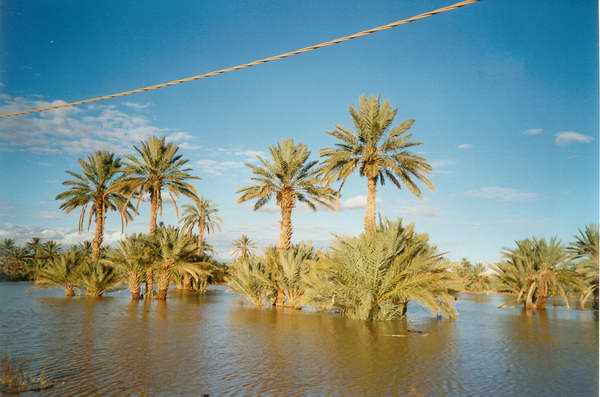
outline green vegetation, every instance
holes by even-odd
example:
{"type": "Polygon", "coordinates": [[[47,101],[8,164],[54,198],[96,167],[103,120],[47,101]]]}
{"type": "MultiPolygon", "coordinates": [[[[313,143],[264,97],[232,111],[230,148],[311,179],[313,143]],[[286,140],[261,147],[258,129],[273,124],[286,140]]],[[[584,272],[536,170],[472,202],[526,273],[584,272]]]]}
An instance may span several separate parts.
{"type": "Polygon", "coordinates": [[[580,289],[579,279],[569,261],[570,256],[556,237],[549,240],[535,238],[516,241],[517,248],[503,251],[504,261],[496,266],[498,282],[498,291],[508,293],[514,296],[517,304],[523,304],[526,309],[540,309],[544,308],[549,297],[554,296],[560,297],[568,308],[568,291],[580,289]]]}
{"type": "Polygon", "coordinates": [[[311,152],[307,146],[286,138],[269,148],[270,160],[257,155],[258,164],[246,163],[251,172],[251,184],[238,190],[238,202],[254,201],[254,211],[273,200],[279,208],[281,218],[279,241],[257,256],[257,244],[244,234],[233,245],[234,262],[229,266],[216,262],[206,236],[220,230],[222,222],[215,204],[201,196],[190,182],[201,178],[193,176],[177,145],[154,136],[132,148],[137,155],[127,155],[124,162],[115,154],[100,150],[79,161],[81,173],[66,171],[72,178],[62,183],[69,188],[56,197],[65,213],[80,209],[79,230],[95,221],[94,240],[63,250],[57,243],[34,238],[20,248],[12,239],[0,242],[0,278],[11,280],[30,279],[39,284],[63,288],[66,296],[85,295],[97,297],[126,285],[133,300],[154,297],[164,301],[173,282],[179,288],[204,294],[210,282],[222,282],[257,306],[272,305],[335,311],[349,318],[367,320],[389,320],[405,316],[410,301],[438,314],[453,318],[457,315],[454,305],[457,292],[499,292],[512,295],[516,303],[528,309],[543,309],[551,297],[561,297],[568,306],[568,295],[578,294],[582,308],[593,295],[595,308],[598,304],[598,225],[587,225],[566,248],[556,239],[532,238],[516,242],[516,248],[504,250],[502,261],[491,268],[464,260],[453,265],[430,243],[427,235],[416,233],[414,225],[403,226],[402,220],[375,222],[377,185],[390,181],[399,189],[404,187],[417,197],[422,197],[420,183],[433,190],[428,174],[433,169],[426,159],[409,151],[422,143],[413,140],[410,132],[415,120],[407,120],[392,128],[398,110],[376,97],[361,97],[358,108],[349,108],[355,131],[339,126],[328,134],[339,140],[333,147],[320,150],[321,162],[310,159],[311,152]],[[367,179],[367,208],[364,220],[364,232],[356,237],[336,236],[331,247],[319,252],[306,243],[292,244],[292,213],[298,201],[314,210],[323,207],[335,209],[341,194],[329,186],[340,181],[340,189],[354,172],[367,179]],[[139,205],[146,200],[150,202],[149,234],[132,234],[113,247],[103,246],[104,226],[109,212],[118,212],[123,228],[138,214],[139,205]],[[177,215],[180,228],[157,223],[163,208],[163,194],[168,194],[177,215]],[[182,195],[191,200],[180,217],[176,199],[182,195]]]}
{"type": "Polygon", "coordinates": [[[0,362],[0,395],[6,395],[13,394],[17,395],[21,393],[32,392],[37,392],[48,389],[54,386],[54,382],[47,378],[43,371],[37,376],[32,375],[28,365],[22,360],[16,360],[6,353],[0,362]]]}
{"type": "Polygon", "coordinates": [[[583,279],[582,281],[583,285],[580,302],[581,307],[584,307],[588,299],[593,295],[593,306],[596,310],[598,306],[599,274],[599,234],[598,225],[586,225],[584,230],[580,230],[573,243],[567,248],[575,260],[577,273],[581,275],[583,279]]]}

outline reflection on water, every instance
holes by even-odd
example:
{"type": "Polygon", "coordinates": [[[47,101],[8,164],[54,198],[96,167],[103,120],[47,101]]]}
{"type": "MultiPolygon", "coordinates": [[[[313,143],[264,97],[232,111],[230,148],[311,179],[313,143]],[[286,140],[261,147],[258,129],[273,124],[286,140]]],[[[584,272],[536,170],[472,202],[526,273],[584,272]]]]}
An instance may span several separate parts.
{"type": "Polygon", "coordinates": [[[409,321],[367,323],[324,314],[287,310],[257,309],[241,303],[239,298],[222,288],[211,290],[207,296],[185,295],[174,292],[168,302],[131,302],[125,292],[98,300],[82,298],[63,298],[60,291],[37,290],[24,283],[0,283],[0,346],[15,357],[25,357],[59,384],[44,393],[48,395],[220,395],[340,395],[465,396],[498,395],[557,396],[563,395],[598,396],[598,313],[551,307],[545,312],[527,313],[518,308],[497,309],[504,300],[501,296],[463,295],[458,304],[460,316],[457,321],[435,320],[417,307],[409,307],[409,321]]]}

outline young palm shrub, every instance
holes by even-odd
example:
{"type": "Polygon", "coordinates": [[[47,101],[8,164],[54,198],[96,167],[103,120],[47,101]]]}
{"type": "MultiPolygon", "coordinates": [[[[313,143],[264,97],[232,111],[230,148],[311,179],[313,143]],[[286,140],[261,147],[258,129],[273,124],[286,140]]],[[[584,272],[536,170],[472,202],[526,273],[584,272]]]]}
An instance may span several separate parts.
{"type": "Polygon", "coordinates": [[[108,211],[120,211],[122,224],[133,218],[131,212],[133,208],[128,202],[125,195],[121,192],[116,182],[121,175],[122,171],[121,161],[112,153],[104,151],[97,151],[85,160],[78,160],[83,173],[79,174],[71,171],[66,172],[74,178],[63,182],[69,189],[57,195],[55,199],[64,201],[60,208],[68,213],[79,207],[81,208],[78,225],[80,232],[84,227],[86,213],[88,213],[88,230],[94,218],[96,226],[92,250],[92,261],[98,261],[100,257],[100,249],[103,239],[105,222],[105,218],[108,211]]]}
{"type": "Polygon", "coordinates": [[[256,243],[250,239],[247,235],[243,235],[238,239],[233,242],[233,248],[232,253],[233,257],[239,260],[244,260],[249,258],[255,255],[256,249],[256,243]]]}
{"type": "Polygon", "coordinates": [[[102,264],[97,262],[88,262],[79,269],[77,280],[78,286],[83,290],[87,296],[100,297],[106,292],[116,288],[121,282],[121,278],[114,268],[102,264]]]}
{"type": "Polygon", "coordinates": [[[131,294],[131,300],[137,300],[141,298],[140,286],[148,269],[152,264],[153,259],[151,255],[151,250],[147,241],[144,235],[140,234],[131,236],[125,240],[120,241],[117,247],[109,251],[107,257],[103,262],[113,267],[126,281],[131,294]]]}
{"type": "Polygon", "coordinates": [[[464,281],[466,291],[479,292],[483,292],[491,290],[491,280],[489,276],[485,274],[485,267],[483,264],[479,263],[468,268],[464,281]]]}
{"type": "Polygon", "coordinates": [[[504,261],[496,266],[496,276],[498,280],[498,291],[508,293],[513,295],[517,304],[523,304],[526,309],[543,309],[549,296],[560,296],[568,308],[569,306],[567,292],[571,289],[578,288],[579,284],[575,273],[569,266],[569,256],[560,242],[555,237],[549,240],[534,238],[516,241],[517,248],[507,249],[503,252],[504,261]]]}
{"type": "Polygon", "coordinates": [[[324,160],[323,175],[326,182],[341,181],[342,185],[351,174],[358,170],[361,177],[366,177],[368,186],[367,206],[364,222],[365,231],[374,231],[376,227],[376,195],[377,183],[383,185],[386,180],[390,181],[399,189],[403,185],[418,198],[423,194],[415,181],[419,181],[433,191],[433,185],[427,177],[432,168],[425,158],[410,152],[409,148],[422,144],[412,140],[412,135],[408,132],[415,120],[406,120],[395,128],[390,128],[397,113],[386,100],[381,104],[379,97],[360,97],[358,110],[351,106],[349,109],[356,131],[353,132],[338,125],[334,131],[327,133],[340,141],[332,148],[323,148],[320,153],[324,160]]]}
{"type": "Polygon", "coordinates": [[[296,308],[300,308],[301,306],[304,293],[304,287],[303,280],[309,270],[310,263],[315,257],[313,247],[303,244],[299,244],[286,251],[278,251],[276,261],[275,283],[286,305],[296,308]]]}
{"type": "Polygon", "coordinates": [[[581,275],[583,279],[583,286],[580,299],[580,304],[583,309],[588,299],[593,295],[594,297],[593,307],[598,309],[599,273],[599,234],[598,225],[586,225],[584,230],[579,230],[579,234],[575,237],[575,241],[569,245],[568,250],[576,261],[576,272],[581,275]]]}
{"type": "Polygon", "coordinates": [[[67,252],[58,254],[50,258],[44,266],[37,270],[36,284],[45,285],[58,286],[64,288],[65,296],[70,297],[75,295],[75,288],[77,284],[79,275],[79,268],[87,261],[77,252],[73,250],[67,252]]]}
{"type": "Polygon", "coordinates": [[[226,282],[230,289],[247,298],[250,302],[259,307],[263,305],[267,299],[271,297],[273,290],[267,269],[263,259],[252,256],[237,260],[229,269],[229,275],[225,277],[226,282]]]}
{"type": "Polygon", "coordinates": [[[171,281],[175,280],[185,274],[189,274],[197,283],[201,277],[208,277],[211,273],[199,266],[198,258],[195,254],[197,248],[194,238],[188,234],[183,232],[179,228],[171,227],[162,227],[157,230],[155,238],[156,256],[157,260],[155,264],[158,292],[156,298],[164,301],[167,297],[168,288],[171,281]]]}
{"type": "Polygon", "coordinates": [[[355,238],[337,237],[332,248],[319,259],[305,278],[306,296],[308,302],[317,307],[336,309],[349,318],[367,320],[389,320],[404,316],[409,302],[413,301],[425,307],[433,313],[440,313],[452,318],[456,316],[453,294],[461,288],[461,281],[454,272],[449,271],[448,266],[434,247],[429,244],[427,235],[416,233],[412,224],[405,228],[401,222],[384,221],[374,233],[366,232],[355,238]]]}
{"type": "Polygon", "coordinates": [[[238,190],[239,195],[238,203],[255,200],[254,210],[258,210],[274,198],[280,209],[281,215],[279,249],[286,250],[290,248],[292,235],[292,213],[297,201],[303,202],[314,211],[320,205],[331,208],[337,200],[337,193],[328,187],[323,186],[319,177],[320,171],[317,161],[308,161],[310,154],[307,145],[294,143],[293,139],[284,139],[275,146],[270,146],[271,162],[257,155],[259,165],[247,163],[246,166],[252,171],[254,184],[238,190]]]}
{"type": "Polygon", "coordinates": [[[192,234],[194,228],[198,227],[197,250],[197,255],[202,256],[205,252],[204,246],[205,242],[205,234],[209,234],[215,231],[219,231],[222,223],[221,218],[217,215],[218,210],[211,201],[207,200],[200,196],[197,200],[194,200],[194,205],[183,205],[183,215],[180,221],[180,225],[185,232],[192,234]]]}

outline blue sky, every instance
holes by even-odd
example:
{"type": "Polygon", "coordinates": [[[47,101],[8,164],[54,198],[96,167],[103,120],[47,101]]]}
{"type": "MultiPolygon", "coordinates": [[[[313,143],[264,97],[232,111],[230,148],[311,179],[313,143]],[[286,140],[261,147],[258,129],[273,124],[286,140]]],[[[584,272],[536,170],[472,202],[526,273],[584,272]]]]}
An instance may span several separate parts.
{"type": "MultiPolygon", "coordinates": [[[[598,221],[598,11],[594,1],[523,1],[488,1],[355,41],[272,64],[164,90],[80,108],[0,121],[0,238],[28,239],[34,235],[70,243],[89,237],[76,232],[77,215],[61,215],[54,197],[61,189],[66,169],[77,170],[76,160],[102,147],[123,153],[142,138],[158,133],[179,144],[201,181],[195,184],[202,194],[217,203],[225,223],[222,231],[208,238],[226,258],[231,242],[245,232],[264,246],[277,240],[279,215],[271,206],[259,213],[235,202],[235,192],[250,176],[243,164],[281,138],[292,137],[309,145],[315,159],[320,148],[334,143],[325,133],[339,124],[351,126],[347,109],[362,94],[380,95],[399,109],[396,122],[416,118],[413,135],[425,144],[416,149],[432,162],[435,190],[418,200],[388,185],[379,191],[379,209],[384,216],[411,221],[453,260],[465,256],[476,261],[497,261],[501,249],[527,236],[558,236],[566,242],[584,224],[598,221]]],[[[73,100],[182,77],[267,56],[396,20],[448,4],[441,1],[277,1],[147,2],[38,1],[34,2],[3,1],[0,11],[0,113],[40,104],[73,100]]],[[[295,240],[310,240],[322,247],[334,233],[360,233],[367,182],[355,176],[344,186],[341,211],[314,213],[299,206],[294,214],[295,240]]],[[[146,230],[148,214],[144,209],[126,231],[146,230]]],[[[117,217],[109,216],[107,242],[120,238],[117,217]]],[[[166,223],[176,223],[175,211],[167,205],[163,218],[166,223]]]]}

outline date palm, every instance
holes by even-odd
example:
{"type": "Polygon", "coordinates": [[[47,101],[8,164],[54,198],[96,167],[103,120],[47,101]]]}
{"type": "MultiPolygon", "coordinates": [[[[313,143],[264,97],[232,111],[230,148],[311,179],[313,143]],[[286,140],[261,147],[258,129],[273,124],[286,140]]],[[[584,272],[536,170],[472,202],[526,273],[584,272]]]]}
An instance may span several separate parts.
{"type": "Polygon", "coordinates": [[[139,146],[133,146],[138,156],[132,155],[127,156],[127,163],[124,169],[124,176],[119,183],[120,188],[128,193],[128,199],[136,197],[139,205],[146,194],[150,196],[150,217],[149,230],[151,235],[157,230],[157,213],[163,209],[163,191],[167,191],[178,215],[178,208],[175,199],[181,194],[193,199],[198,199],[196,188],[187,181],[194,179],[201,179],[190,174],[191,168],[187,167],[188,160],[182,158],[182,154],[178,154],[179,148],[176,144],[166,142],[165,138],[151,137],[146,142],[141,142],[139,146]]]}
{"type": "Polygon", "coordinates": [[[155,264],[157,279],[158,292],[156,298],[160,300],[166,300],[169,285],[172,280],[176,279],[185,274],[189,275],[194,281],[198,282],[201,277],[206,277],[210,276],[210,271],[201,266],[201,262],[196,254],[197,247],[193,237],[177,228],[173,227],[160,227],[152,237],[155,245],[155,264]]]}
{"type": "Polygon", "coordinates": [[[59,286],[64,288],[65,296],[72,297],[75,293],[75,288],[77,284],[79,276],[79,270],[82,265],[86,263],[86,259],[76,251],[73,250],[53,256],[49,259],[47,264],[38,270],[37,275],[35,280],[37,284],[59,286]]]}
{"type": "Polygon", "coordinates": [[[577,273],[583,276],[584,288],[583,288],[580,302],[583,307],[590,296],[594,295],[594,300],[593,304],[594,308],[598,308],[599,274],[599,234],[598,225],[590,225],[585,226],[585,230],[579,230],[579,234],[575,236],[575,241],[569,245],[567,249],[573,256],[577,263],[577,273]]]}
{"type": "Polygon", "coordinates": [[[390,320],[405,316],[408,303],[413,301],[428,309],[433,313],[440,313],[452,318],[456,316],[454,305],[454,294],[463,286],[455,272],[449,271],[449,265],[444,261],[434,246],[430,245],[427,235],[417,234],[412,225],[403,226],[401,222],[384,221],[373,234],[366,232],[355,238],[337,237],[332,248],[311,265],[308,274],[304,275],[305,291],[305,300],[314,306],[326,309],[336,309],[349,318],[367,320],[390,320]]]}
{"type": "Polygon", "coordinates": [[[131,294],[131,299],[136,300],[140,299],[140,286],[148,269],[152,264],[153,259],[152,254],[152,250],[145,236],[141,235],[134,235],[124,240],[120,241],[116,248],[110,250],[104,262],[111,265],[126,281],[131,294]]]}
{"type": "Polygon", "coordinates": [[[122,172],[122,165],[120,160],[112,153],[105,151],[97,151],[86,159],[79,159],[81,173],[67,171],[73,178],[63,182],[69,189],[57,195],[55,199],[63,201],[60,208],[68,213],[80,207],[80,213],[78,225],[80,233],[83,229],[87,212],[88,216],[88,230],[93,220],[96,224],[92,250],[92,260],[97,261],[100,256],[100,249],[103,239],[106,215],[108,211],[119,211],[121,215],[121,220],[123,224],[132,218],[131,212],[132,206],[128,204],[126,197],[117,187],[116,183],[122,172]]]}
{"type": "Polygon", "coordinates": [[[254,210],[258,210],[274,198],[280,209],[281,215],[279,249],[286,250],[290,247],[292,235],[292,213],[297,201],[304,203],[310,208],[314,210],[320,205],[331,208],[338,198],[335,191],[328,187],[323,185],[319,177],[320,169],[317,161],[309,161],[310,151],[306,145],[294,143],[293,139],[284,139],[274,146],[270,147],[271,160],[269,161],[257,155],[258,166],[247,162],[246,166],[252,171],[252,178],[253,184],[238,190],[240,203],[255,199],[254,210]]]}
{"type": "Polygon", "coordinates": [[[217,214],[219,210],[214,205],[211,201],[207,200],[200,196],[197,200],[194,200],[194,205],[183,205],[183,215],[180,220],[180,224],[183,230],[188,234],[192,234],[194,228],[197,227],[198,231],[197,251],[197,255],[203,255],[204,253],[205,234],[209,234],[215,231],[219,231],[222,223],[221,219],[217,214]]]}
{"type": "Polygon", "coordinates": [[[397,112],[386,100],[382,104],[378,97],[362,97],[359,101],[359,109],[350,106],[349,111],[354,125],[355,132],[338,125],[335,130],[327,133],[339,141],[334,147],[322,149],[320,153],[323,158],[323,178],[328,183],[341,180],[340,190],[348,177],[358,170],[360,176],[366,178],[368,187],[367,206],[364,222],[365,231],[374,231],[376,227],[376,199],[377,183],[383,184],[389,179],[399,190],[403,185],[417,197],[422,197],[422,192],[417,184],[417,180],[433,191],[433,186],[427,176],[432,169],[426,159],[408,150],[412,147],[422,144],[413,140],[409,131],[415,120],[406,120],[393,129],[392,124],[397,112]]]}
{"type": "Polygon", "coordinates": [[[250,239],[247,235],[242,235],[238,240],[233,241],[233,247],[232,254],[236,260],[242,260],[247,259],[255,255],[256,247],[255,242],[250,239]]]}
{"type": "Polygon", "coordinates": [[[77,280],[79,288],[85,291],[86,296],[101,297],[106,292],[115,288],[121,281],[119,276],[115,269],[98,262],[92,262],[84,264],[80,269],[77,280]]]}
{"type": "Polygon", "coordinates": [[[555,238],[549,240],[534,238],[516,241],[516,248],[503,251],[504,261],[496,266],[496,276],[498,280],[498,291],[512,294],[515,298],[517,304],[523,304],[526,309],[543,309],[549,296],[560,296],[568,308],[569,306],[567,291],[578,287],[578,281],[575,273],[569,265],[569,256],[560,241],[555,238]]]}

